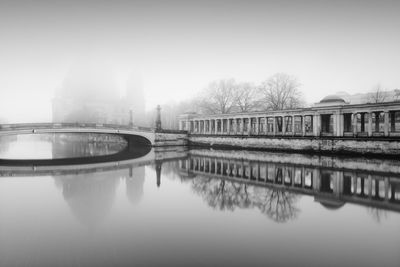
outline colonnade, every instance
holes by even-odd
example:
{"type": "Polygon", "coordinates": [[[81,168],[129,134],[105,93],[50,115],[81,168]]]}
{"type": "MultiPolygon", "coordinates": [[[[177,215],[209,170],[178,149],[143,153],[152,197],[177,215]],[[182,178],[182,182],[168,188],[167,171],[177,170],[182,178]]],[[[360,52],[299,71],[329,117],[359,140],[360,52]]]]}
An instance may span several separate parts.
{"type": "Polygon", "coordinates": [[[228,159],[212,157],[200,157],[196,156],[180,161],[180,169],[189,172],[193,174],[206,175],[217,178],[227,178],[237,180],[253,182],[257,184],[269,184],[305,194],[320,195],[329,195],[335,197],[344,197],[348,200],[353,199],[376,201],[394,202],[400,205],[400,185],[397,177],[380,176],[351,171],[334,170],[270,162],[248,161],[228,159]]]}
{"type": "MultiPolygon", "coordinates": [[[[207,134],[231,134],[235,135],[252,134],[256,135],[260,134],[273,135],[281,134],[286,135],[313,135],[314,130],[313,127],[313,120],[314,116],[310,115],[294,115],[292,116],[279,116],[269,117],[253,116],[237,118],[219,118],[197,119],[192,119],[187,122],[188,125],[186,129],[185,126],[181,125],[181,130],[187,129],[190,133],[207,134]]],[[[184,123],[182,120],[180,124],[184,123]]]]}
{"type": "Polygon", "coordinates": [[[209,115],[202,115],[180,116],[180,130],[185,130],[192,134],[213,135],[256,135],[279,136],[360,136],[366,137],[371,136],[400,136],[400,103],[391,103],[391,105],[382,106],[382,104],[354,105],[337,108],[313,108],[284,111],[272,111],[268,113],[254,112],[253,113],[209,115]]]}

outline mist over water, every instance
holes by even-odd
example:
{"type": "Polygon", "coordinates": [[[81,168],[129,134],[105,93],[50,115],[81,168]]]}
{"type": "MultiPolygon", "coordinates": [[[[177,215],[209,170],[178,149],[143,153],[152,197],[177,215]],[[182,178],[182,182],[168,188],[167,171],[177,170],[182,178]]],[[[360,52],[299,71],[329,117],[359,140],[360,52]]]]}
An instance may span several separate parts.
{"type": "MultiPolygon", "coordinates": [[[[61,266],[127,266],[132,264],[142,266],[222,265],[241,266],[250,263],[256,266],[271,264],[275,266],[289,266],[294,265],[321,266],[333,262],[338,266],[398,266],[398,257],[400,214],[399,174],[395,160],[371,160],[369,165],[361,166],[356,164],[359,159],[334,158],[336,168],[328,167],[328,158],[304,155],[258,152],[245,151],[234,153],[228,151],[188,150],[185,157],[167,161],[154,161],[148,165],[118,165],[108,170],[100,166],[79,165],[72,168],[51,166],[36,170],[16,167],[12,170],[0,166],[0,214],[2,218],[0,236],[0,265],[61,266]],[[379,171],[379,166],[390,166],[389,170],[379,171]]],[[[39,140],[35,137],[36,150],[31,156],[47,157],[53,153],[67,155],[71,146],[80,146],[78,140],[70,141],[69,145],[43,137],[39,140]]],[[[2,156],[22,153],[13,139],[9,140],[9,146],[2,146],[2,156]]],[[[30,138],[17,139],[20,146],[29,147],[30,138]]],[[[94,146],[95,155],[104,154],[104,147],[94,146]]],[[[86,150],[79,150],[85,156],[86,150]]]]}

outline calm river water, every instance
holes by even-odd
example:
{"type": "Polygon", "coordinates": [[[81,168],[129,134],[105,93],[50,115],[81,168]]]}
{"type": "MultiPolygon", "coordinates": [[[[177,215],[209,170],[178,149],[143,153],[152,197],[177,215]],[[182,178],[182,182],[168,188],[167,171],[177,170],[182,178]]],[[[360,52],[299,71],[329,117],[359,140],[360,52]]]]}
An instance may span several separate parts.
{"type": "MultiPolygon", "coordinates": [[[[181,149],[165,151],[152,151],[140,158],[113,162],[60,166],[9,166],[0,163],[0,266],[305,266],[400,266],[400,161],[247,151],[187,150],[181,149]]],[[[76,138],[69,142],[56,136],[27,137],[3,138],[0,143],[0,158],[41,159],[114,154],[127,145],[115,139],[105,146],[76,138]]]]}

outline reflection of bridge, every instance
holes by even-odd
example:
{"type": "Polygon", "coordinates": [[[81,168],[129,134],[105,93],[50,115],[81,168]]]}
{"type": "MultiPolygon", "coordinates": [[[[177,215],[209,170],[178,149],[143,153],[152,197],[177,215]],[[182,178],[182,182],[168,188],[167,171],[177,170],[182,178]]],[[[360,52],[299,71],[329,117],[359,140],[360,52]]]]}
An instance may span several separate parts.
{"type": "MultiPolygon", "coordinates": [[[[18,176],[44,176],[75,175],[98,172],[126,169],[130,170],[136,167],[155,164],[165,161],[180,159],[187,156],[187,152],[183,149],[175,149],[167,151],[157,151],[153,149],[144,156],[130,159],[113,160],[98,162],[99,163],[88,162],[80,164],[63,164],[57,165],[53,163],[62,161],[60,160],[37,160],[39,164],[35,165],[33,161],[29,161],[31,164],[21,164],[22,161],[16,161],[16,164],[0,165],[0,177],[18,176]]],[[[85,159],[79,159],[84,162],[85,159]]],[[[85,160],[90,160],[90,157],[85,160]]]]}
{"type": "Polygon", "coordinates": [[[339,208],[347,202],[386,209],[400,211],[400,173],[376,171],[364,170],[355,170],[311,164],[306,161],[302,164],[293,163],[289,160],[285,161],[281,158],[277,159],[274,155],[261,161],[249,156],[247,152],[243,152],[242,157],[238,156],[239,152],[234,156],[228,152],[208,151],[191,151],[188,159],[180,160],[180,173],[187,176],[199,175],[205,177],[221,179],[286,191],[314,196],[316,201],[329,208],[339,208]]]}
{"type": "Polygon", "coordinates": [[[4,124],[0,125],[0,135],[32,134],[49,133],[89,133],[112,134],[121,135],[128,139],[128,141],[137,142],[154,146],[179,145],[185,144],[186,139],[184,134],[180,132],[167,132],[165,131],[157,132],[152,128],[136,126],[117,125],[107,124],[85,123],[32,123],[28,124],[4,124]]]}

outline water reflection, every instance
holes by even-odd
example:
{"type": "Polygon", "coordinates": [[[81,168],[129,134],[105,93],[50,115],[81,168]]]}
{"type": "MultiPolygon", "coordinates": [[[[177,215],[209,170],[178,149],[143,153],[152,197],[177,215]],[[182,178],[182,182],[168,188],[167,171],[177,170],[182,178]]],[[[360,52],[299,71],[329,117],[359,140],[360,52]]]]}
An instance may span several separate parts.
{"type": "Polygon", "coordinates": [[[63,134],[58,133],[56,134],[51,134],[52,152],[52,158],[62,158],[85,157],[91,157],[95,156],[108,155],[117,153],[121,151],[127,147],[127,141],[122,137],[117,135],[101,134],[89,134],[85,133],[81,134],[77,133],[73,133],[63,134]]]}
{"type": "Polygon", "coordinates": [[[221,210],[228,210],[233,211],[237,208],[245,209],[252,208],[256,208],[262,213],[266,215],[273,220],[277,222],[285,222],[296,217],[299,211],[299,209],[295,206],[298,196],[290,192],[266,188],[259,187],[221,179],[200,177],[193,179],[192,189],[198,194],[205,199],[209,206],[221,210]]]}
{"type": "Polygon", "coordinates": [[[98,156],[111,155],[117,153],[126,149],[128,142],[122,137],[117,135],[86,133],[58,133],[54,134],[27,134],[4,136],[0,136],[0,158],[5,159],[49,159],[80,158],[98,156]]]}
{"type": "Polygon", "coordinates": [[[193,150],[170,148],[163,151],[152,149],[146,156],[118,161],[69,165],[11,166],[0,166],[0,211],[2,219],[0,235],[0,266],[21,265],[48,266],[69,265],[92,266],[159,266],[168,263],[175,266],[191,265],[198,262],[203,265],[242,266],[249,263],[260,267],[272,262],[274,266],[323,266],[328,261],[340,266],[397,266],[398,228],[400,221],[399,179],[400,163],[394,160],[380,160],[353,158],[339,158],[305,155],[243,151],[193,150]]]}
{"type": "MultiPolygon", "coordinates": [[[[384,209],[400,211],[400,174],[396,165],[400,164],[395,161],[384,163],[394,166],[385,172],[358,169],[352,170],[317,164],[315,158],[311,156],[300,156],[300,164],[293,162],[291,157],[286,158],[277,153],[239,152],[233,154],[229,151],[191,150],[188,158],[179,162],[180,173],[193,180],[193,190],[203,197],[209,206],[222,210],[233,210],[237,208],[257,208],[273,220],[279,222],[285,222],[296,217],[299,211],[295,204],[300,195],[313,195],[314,199],[327,209],[339,209],[347,202],[368,206],[379,210],[384,209]]],[[[340,159],[348,164],[356,164],[359,159],[340,159]]],[[[319,162],[326,163],[326,158],[320,157],[319,162]]],[[[339,159],[334,163],[340,166],[339,159]]],[[[374,163],[380,165],[383,163],[378,161],[374,163]]],[[[381,214],[375,211],[370,214],[381,214]]],[[[382,216],[374,215],[375,219],[382,216]]]]}
{"type": "Polygon", "coordinates": [[[109,213],[113,205],[116,193],[116,189],[119,183],[119,178],[113,173],[94,173],[92,174],[88,174],[84,177],[72,175],[61,177],[54,177],[58,184],[62,184],[62,194],[64,199],[70,208],[75,217],[83,224],[90,228],[95,227],[105,219],[109,213]]]}
{"type": "Polygon", "coordinates": [[[145,177],[145,167],[141,166],[143,167],[129,168],[129,176],[125,178],[126,184],[126,190],[127,196],[130,201],[133,205],[135,205],[139,204],[142,198],[144,193],[143,189],[145,177]]]}

